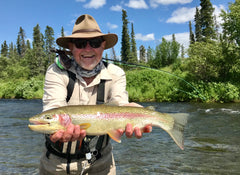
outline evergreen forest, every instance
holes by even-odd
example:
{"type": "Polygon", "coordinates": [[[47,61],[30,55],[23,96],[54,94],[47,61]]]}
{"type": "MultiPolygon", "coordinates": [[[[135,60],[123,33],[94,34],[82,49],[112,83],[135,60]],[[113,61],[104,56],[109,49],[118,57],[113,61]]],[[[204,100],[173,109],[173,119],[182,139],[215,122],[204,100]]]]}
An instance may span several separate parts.
{"type": "MultiPolygon", "coordinates": [[[[196,12],[194,18],[194,22],[189,21],[189,48],[185,48],[177,42],[173,33],[171,42],[162,37],[162,42],[154,48],[141,46],[137,48],[135,39],[134,24],[129,22],[130,21],[126,11],[122,9],[122,35],[119,36],[121,44],[121,56],[117,57],[113,47],[111,54],[106,54],[105,57],[114,61],[126,71],[127,79],[127,89],[129,93],[130,101],[142,102],[145,101],[170,102],[188,101],[197,102],[240,102],[240,4],[240,0],[230,3],[227,10],[221,12],[222,23],[218,24],[214,15],[214,9],[210,0],[200,0],[200,5],[196,8],[196,12]],[[136,53],[139,49],[139,55],[136,53]]],[[[44,77],[48,66],[54,62],[56,54],[49,50],[56,47],[53,28],[47,25],[43,34],[38,23],[33,29],[33,40],[31,44],[28,39],[27,41],[23,27],[19,27],[16,43],[8,43],[5,41],[1,43],[0,66],[0,98],[18,98],[29,99],[42,98],[43,93],[44,77]]],[[[62,26],[61,35],[64,36],[64,29],[62,26]]]]}

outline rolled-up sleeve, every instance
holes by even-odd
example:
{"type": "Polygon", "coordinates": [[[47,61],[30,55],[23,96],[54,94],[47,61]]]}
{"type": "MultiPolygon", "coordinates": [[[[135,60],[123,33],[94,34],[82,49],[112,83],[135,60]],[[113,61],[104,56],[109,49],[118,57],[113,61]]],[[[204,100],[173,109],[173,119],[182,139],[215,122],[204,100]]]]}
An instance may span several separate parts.
{"type": "Polygon", "coordinates": [[[68,75],[66,71],[61,71],[61,70],[57,68],[55,64],[52,64],[48,69],[45,78],[44,88],[43,101],[43,111],[50,110],[48,109],[56,108],[61,106],[65,106],[67,105],[66,100],[67,92],[66,85],[68,84],[69,78],[68,80],[68,75]]]}

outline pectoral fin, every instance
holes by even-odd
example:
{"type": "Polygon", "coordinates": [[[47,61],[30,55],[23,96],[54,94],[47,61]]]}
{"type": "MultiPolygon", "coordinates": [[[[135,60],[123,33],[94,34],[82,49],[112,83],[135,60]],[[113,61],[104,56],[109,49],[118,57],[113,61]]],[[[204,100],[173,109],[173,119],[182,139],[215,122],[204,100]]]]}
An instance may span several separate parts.
{"type": "Polygon", "coordinates": [[[121,132],[120,134],[117,130],[113,130],[106,133],[111,137],[109,138],[111,138],[115,141],[119,143],[121,143],[121,135],[122,137],[121,132]]]}
{"type": "Polygon", "coordinates": [[[86,130],[92,125],[89,123],[82,123],[78,126],[80,126],[80,129],[85,130],[86,130]]]}

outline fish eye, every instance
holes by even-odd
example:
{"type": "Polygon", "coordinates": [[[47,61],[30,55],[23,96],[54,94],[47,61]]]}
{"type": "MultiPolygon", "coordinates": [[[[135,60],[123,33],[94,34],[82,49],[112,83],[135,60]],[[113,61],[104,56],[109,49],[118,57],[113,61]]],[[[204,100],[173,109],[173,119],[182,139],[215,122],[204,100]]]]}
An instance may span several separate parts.
{"type": "Polygon", "coordinates": [[[46,119],[51,119],[52,118],[51,115],[46,115],[46,117],[45,115],[46,119]]]}

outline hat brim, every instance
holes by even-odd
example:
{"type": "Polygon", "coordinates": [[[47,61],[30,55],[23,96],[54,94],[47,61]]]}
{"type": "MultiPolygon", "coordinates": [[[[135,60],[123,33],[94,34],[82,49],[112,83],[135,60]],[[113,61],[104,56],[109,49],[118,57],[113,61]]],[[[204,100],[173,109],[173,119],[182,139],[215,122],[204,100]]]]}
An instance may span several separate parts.
{"type": "Polygon", "coordinates": [[[77,33],[67,36],[57,38],[56,43],[60,46],[64,48],[68,48],[69,50],[68,44],[71,40],[73,38],[93,38],[102,36],[106,42],[105,50],[110,48],[114,46],[117,42],[118,40],[118,36],[115,34],[111,34],[113,33],[106,34],[95,32],[86,32],[82,33],[77,33]]]}

